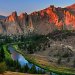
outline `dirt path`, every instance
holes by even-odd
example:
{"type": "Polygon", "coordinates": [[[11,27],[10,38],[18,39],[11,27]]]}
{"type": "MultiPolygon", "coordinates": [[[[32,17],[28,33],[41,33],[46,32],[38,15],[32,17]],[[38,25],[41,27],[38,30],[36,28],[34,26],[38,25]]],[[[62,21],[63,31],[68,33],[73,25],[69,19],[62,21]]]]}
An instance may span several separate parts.
{"type": "MultiPolygon", "coordinates": [[[[8,72],[3,73],[5,74],[0,74],[1,75],[42,75],[42,74],[31,74],[25,73],[13,72],[8,71],[8,72]]],[[[44,74],[43,75],[47,75],[48,74],[44,74]]]]}

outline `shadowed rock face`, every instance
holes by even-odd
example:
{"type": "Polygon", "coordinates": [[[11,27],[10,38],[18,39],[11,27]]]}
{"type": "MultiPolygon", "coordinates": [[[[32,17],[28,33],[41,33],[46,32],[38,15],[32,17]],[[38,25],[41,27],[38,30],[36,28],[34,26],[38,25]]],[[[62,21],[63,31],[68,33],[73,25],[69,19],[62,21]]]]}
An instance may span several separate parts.
{"type": "Polygon", "coordinates": [[[23,34],[21,33],[27,34],[33,32],[33,33],[42,34],[47,34],[53,31],[54,30],[58,29],[61,30],[61,29],[68,30],[75,30],[75,4],[72,5],[64,8],[59,7],[55,7],[52,5],[45,9],[35,12],[31,13],[32,14],[23,13],[18,16],[16,11],[14,12],[5,19],[4,20],[0,20],[0,33],[15,34],[23,34]],[[2,27],[4,26],[5,28],[2,27]],[[3,30],[4,29],[6,30],[3,30]]]}
{"type": "Polygon", "coordinates": [[[66,7],[67,8],[73,10],[75,10],[75,3],[71,5],[66,7]]]}

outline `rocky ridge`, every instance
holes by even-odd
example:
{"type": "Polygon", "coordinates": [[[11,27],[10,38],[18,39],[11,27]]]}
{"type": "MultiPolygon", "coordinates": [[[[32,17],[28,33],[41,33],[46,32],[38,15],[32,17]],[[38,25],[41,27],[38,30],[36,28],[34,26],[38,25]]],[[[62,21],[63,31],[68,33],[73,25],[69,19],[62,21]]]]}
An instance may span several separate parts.
{"type": "Polygon", "coordinates": [[[75,4],[72,5],[64,8],[58,7],[54,7],[56,6],[52,5],[47,8],[36,12],[36,11],[30,14],[25,13],[27,12],[21,14],[18,16],[16,11],[14,12],[6,18],[1,20],[0,18],[0,34],[28,34],[30,33],[41,34],[45,35],[43,34],[47,34],[57,29],[60,30],[75,30],[75,7],[74,9],[75,5],[75,4]]]}

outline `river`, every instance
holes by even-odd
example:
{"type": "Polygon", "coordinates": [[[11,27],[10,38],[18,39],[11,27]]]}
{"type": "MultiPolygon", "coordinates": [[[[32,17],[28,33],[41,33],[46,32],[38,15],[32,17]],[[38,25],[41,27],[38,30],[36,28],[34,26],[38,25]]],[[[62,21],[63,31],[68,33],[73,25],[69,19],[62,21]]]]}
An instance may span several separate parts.
{"type": "MultiPolygon", "coordinates": [[[[27,61],[21,54],[17,53],[13,47],[11,46],[9,46],[8,49],[10,51],[12,59],[16,61],[17,59],[21,65],[22,66],[26,65],[26,63],[29,67],[30,68],[31,68],[33,64],[27,61]]],[[[39,67],[35,65],[36,66],[36,70],[40,69],[43,70],[45,69],[42,69],[39,67]]],[[[56,74],[51,72],[50,75],[58,75],[56,74]]]]}

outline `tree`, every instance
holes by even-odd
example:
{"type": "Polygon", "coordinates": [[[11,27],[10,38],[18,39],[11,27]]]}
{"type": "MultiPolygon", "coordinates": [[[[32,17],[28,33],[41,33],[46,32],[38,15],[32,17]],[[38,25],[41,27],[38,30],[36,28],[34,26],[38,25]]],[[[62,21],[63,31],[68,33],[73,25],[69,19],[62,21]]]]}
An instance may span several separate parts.
{"type": "Polygon", "coordinates": [[[35,65],[34,64],[28,72],[32,74],[36,74],[37,72],[35,65]]]}
{"type": "Polygon", "coordinates": [[[21,66],[18,60],[13,62],[15,62],[15,65],[16,69],[20,69],[21,66]]]}
{"type": "Polygon", "coordinates": [[[1,47],[0,52],[0,62],[2,62],[3,61],[5,57],[5,53],[4,52],[3,47],[1,47]]]}
{"type": "Polygon", "coordinates": [[[70,58],[68,56],[67,61],[68,62],[70,62],[70,58]]]}
{"type": "Polygon", "coordinates": [[[7,67],[8,70],[15,71],[15,67],[14,64],[15,64],[13,60],[7,59],[5,59],[5,60],[7,67]]]}
{"type": "Polygon", "coordinates": [[[4,73],[5,72],[7,68],[5,62],[1,62],[0,65],[0,73],[4,73]]]}
{"type": "Polygon", "coordinates": [[[48,42],[48,47],[50,47],[50,44],[48,42]]]}
{"type": "Polygon", "coordinates": [[[59,57],[57,61],[57,64],[61,64],[61,57],[59,57]]]}
{"type": "Polygon", "coordinates": [[[21,72],[26,73],[29,71],[29,68],[27,64],[22,67],[21,68],[21,72]]]}
{"type": "Polygon", "coordinates": [[[43,50],[44,52],[46,49],[44,45],[43,50]]]}
{"type": "Polygon", "coordinates": [[[5,55],[3,47],[1,49],[1,56],[4,60],[5,56],[5,55]]]}
{"type": "Polygon", "coordinates": [[[40,74],[42,74],[42,70],[38,69],[37,73],[40,74]]]}
{"type": "Polygon", "coordinates": [[[73,62],[73,67],[75,67],[75,58],[73,62]]]}

